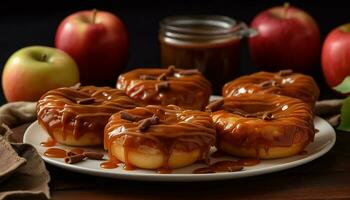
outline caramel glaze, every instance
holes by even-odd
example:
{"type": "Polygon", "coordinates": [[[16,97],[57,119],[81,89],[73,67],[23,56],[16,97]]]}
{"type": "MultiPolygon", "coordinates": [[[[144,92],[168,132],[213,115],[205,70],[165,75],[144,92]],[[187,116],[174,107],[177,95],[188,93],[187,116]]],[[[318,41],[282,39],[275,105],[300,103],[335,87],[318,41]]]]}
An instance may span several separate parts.
{"type": "Polygon", "coordinates": [[[254,148],[258,151],[259,148],[264,148],[267,152],[270,147],[288,147],[294,144],[302,143],[309,144],[313,139],[315,134],[313,120],[313,115],[310,107],[302,101],[294,98],[269,94],[241,94],[243,95],[224,98],[224,103],[221,109],[212,113],[213,120],[216,127],[218,136],[217,138],[219,143],[223,140],[235,146],[245,148],[254,148]],[[256,114],[256,117],[245,117],[233,111],[236,110],[251,114],[256,114]],[[267,120],[258,117],[266,112],[271,113],[271,119],[267,120]]]}
{"type": "Polygon", "coordinates": [[[201,151],[201,159],[208,159],[210,147],[214,145],[216,132],[213,126],[210,113],[192,110],[186,110],[174,105],[162,106],[150,105],[145,107],[138,107],[134,109],[122,111],[133,115],[145,118],[155,116],[159,117],[159,124],[151,125],[146,131],[141,131],[138,128],[138,122],[129,121],[121,118],[121,112],[112,115],[105,129],[104,147],[108,152],[111,159],[117,159],[112,155],[111,147],[113,143],[117,138],[124,137],[123,144],[124,149],[125,165],[127,169],[131,165],[128,160],[128,150],[131,148],[136,149],[145,145],[158,149],[166,156],[162,168],[158,171],[163,171],[168,168],[168,159],[174,149],[185,152],[189,152],[199,148],[201,151]]]}
{"type": "Polygon", "coordinates": [[[211,155],[212,158],[221,158],[227,156],[231,156],[229,154],[219,149],[217,150],[213,153],[211,155]]]}
{"type": "Polygon", "coordinates": [[[69,132],[77,139],[79,138],[87,132],[92,132],[97,134],[102,140],[104,128],[110,116],[120,110],[134,108],[136,105],[133,100],[126,95],[123,91],[107,87],[83,86],[85,87],[65,87],[52,90],[43,95],[38,102],[37,107],[38,121],[41,126],[46,129],[52,138],[54,138],[53,133],[55,129],[61,130],[64,139],[69,132]]]}
{"type": "Polygon", "coordinates": [[[121,162],[113,156],[108,157],[111,158],[108,161],[104,162],[103,161],[100,165],[100,167],[106,169],[110,169],[117,168],[119,163],[121,162]]]}
{"type": "Polygon", "coordinates": [[[67,156],[67,152],[65,150],[57,148],[48,148],[44,153],[45,156],[55,158],[65,158],[67,156]]]}
{"type": "Polygon", "coordinates": [[[288,74],[267,72],[262,71],[249,75],[240,77],[230,82],[225,84],[223,88],[223,96],[226,97],[235,96],[248,93],[250,94],[255,93],[270,93],[298,98],[307,103],[312,107],[313,107],[319,96],[320,91],[316,83],[312,77],[305,75],[296,73],[292,73],[288,74]]]}
{"type": "Polygon", "coordinates": [[[239,159],[241,160],[233,161],[229,160],[219,161],[212,164],[207,167],[199,168],[194,170],[193,173],[196,174],[209,173],[228,172],[232,172],[239,171],[243,170],[244,166],[252,166],[256,165],[260,163],[260,160],[258,159],[239,159]]]}
{"type": "Polygon", "coordinates": [[[109,161],[103,162],[100,164],[100,167],[106,169],[113,169],[118,167],[118,164],[110,160],[109,161]]]}
{"type": "Polygon", "coordinates": [[[164,69],[150,68],[152,69],[137,69],[120,75],[117,84],[117,88],[125,91],[130,97],[139,101],[145,105],[169,105],[171,104],[180,106],[187,109],[202,110],[207,104],[212,91],[210,82],[204,78],[200,72],[194,73],[181,73],[189,70],[178,69],[174,69],[173,73],[168,73],[170,68],[164,69]],[[166,90],[157,91],[157,84],[167,82],[169,86],[166,90]],[[159,77],[158,80],[142,80],[140,79],[145,76],[154,77],[159,77]],[[166,79],[160,75],[167,73],[166,79]]]}
{"type": "Polygon", "coordinates": [[[41,141],[40,146],[47,147],[52,147],[56,145],[56,141],[50,137],[50,138],[47,139],[47,141],[42,142],[41,141]]]}

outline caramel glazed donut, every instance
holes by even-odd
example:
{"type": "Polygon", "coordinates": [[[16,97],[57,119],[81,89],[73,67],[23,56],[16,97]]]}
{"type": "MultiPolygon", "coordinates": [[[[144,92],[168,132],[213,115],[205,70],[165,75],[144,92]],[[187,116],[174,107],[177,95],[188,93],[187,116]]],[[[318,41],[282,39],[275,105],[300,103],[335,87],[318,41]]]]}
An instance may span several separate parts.
{"type": "Polygon", "coordinates": [[[293,70],[282,70],[276,73],[268,72],[259,72],[249,75],[240,77],[230,82],[225,84],[222,92],[224,97],[236,96],[242,94],[251,93],[270,93],[293,97],[300,99],[309,104],[313,108],[319,96],[320,91],[317,85],[312,77],[305,75],[291,72],[293,70]]]}
{"type": "Polygon", "coordinates": [[[167,69],[137,69],[126,73],[119,76],[117,83],[117,88],[125,91],[130,97],[139,101],[144,105],[169,105],[171,104],[180,106],[187,109],[201,110],[204,109],[208,102],[210,96],[212,92],[211,87],[211,83],[203,77],[201,73],[196,69],[187,70],[177,69],[173,66],[171,66],[167,69]]]}
{"type": "Polygon", "coordinates": [[[215,140],[216,132],[210,114],[206,112],[191,110],[186,110],[174,105],[162,106],[150,105],[145,107],[138,107],[134,109],[122,111],[116,114],[112,115],[105,129],[104,148],[108,151],[110,159],[118,163],[118,160],[124,162],[126,166],[132,166],[145,169],[170,169],[183,167],[191,164],[198,160],[208,159],[210,147],[215,144],[215,140]]]}
{"type": "Polygon", "coordinates": [[[62,144],[77,146],[84,146],[101,145],[103,141],[104,128],[107,123],[110,116],[120,110],[133,108],[137,106],[132,99],[127,96],[123,91],[107,87],[86,86],[82,87],[77,86],[75,87],[65,87],[52,90],[43,95],[38,102],[37,106],[38,122],[54,140],[62,144]]]}
{"type": "Polygon", "coordinates": [[[217,130],[217,147],[222,150],[235,156],[242,157],[251,157],[265,159],[279,158],[291,156],[300,152],[313,140],[315,132],[313,121],[313,115],[310,107],[303,101],[293,98],[284,96],[280,96],[272,94],[243,94],[238,96],[229,97],[213,102],[207,106],[207,110],[212,112],[212,118],[217,130]]]}

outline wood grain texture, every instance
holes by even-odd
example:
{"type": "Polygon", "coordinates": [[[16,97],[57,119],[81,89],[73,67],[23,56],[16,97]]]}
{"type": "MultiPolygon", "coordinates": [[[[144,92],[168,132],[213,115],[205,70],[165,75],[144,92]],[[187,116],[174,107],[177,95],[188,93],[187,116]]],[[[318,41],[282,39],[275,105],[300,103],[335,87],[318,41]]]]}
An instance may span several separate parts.
{"type": "MultiPolygon", "coordinates": [[[[130,181],[96,177],[72,172],[47,164],[51,177],[50,184],[53,200],[81,200],[92,199],[97,200],[102,199],[107,200],[130,199],[128,200],[145,199],[150,199],[154,200],[167,199],[167,200],[178,199],[255,199],[271,200],[280,199],[350,199],[350,133],[340,132],[338,130],[336,143],[332,150],[322,157],[302,166],[279,172],[254,177],[222,181],[201,182],[187,183],[163,183],[136,181],[130,181]]],[[[14,129],[19,138],[27,126],[14,129]]]]}

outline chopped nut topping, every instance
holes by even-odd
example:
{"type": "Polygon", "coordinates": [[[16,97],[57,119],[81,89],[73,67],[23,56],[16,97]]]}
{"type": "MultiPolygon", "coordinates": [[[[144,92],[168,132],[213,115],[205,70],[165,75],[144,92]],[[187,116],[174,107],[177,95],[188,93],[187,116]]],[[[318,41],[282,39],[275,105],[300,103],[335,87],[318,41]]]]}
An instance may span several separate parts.
{"type": "Polygon", "coordinates": [[[104,155],[103,153],[93,152],[84,152],[83,155],[89,159],[98,160],[102,160],[104,155]]]}
{"type": "Polygon", "coordinates": [[[163,73],[157,77],[157,80],[164,81],[168,80],[167,79],[167,74],[165,73],[163,73]]]}
{"type": "Polygon", "coordinates": [[[64,158],[64,161],[69,164],[72,164],[80,162],[84,160],[85,158],[86,157],[82,154],[76,154],[78,155],[69,156],[64,158]]]}
{"type": "Polygon", "coordinates": [[[138,128],[140,131],[144,131],[148,129],[151,125],[154,125],[159,123],[159,117],[154,115],[153,116],[142,120],[138,127],[138,128]]]}
{"type": "Polygon", "coordinates": [[[174,74],[175,70],[175,66],[171,65],[170,65],[165,73],[167,77],[168,76],[172,76],[174,74]]]}
{"type": "Polygon", "coordinates": [[[265,120],[271,120],[272,118],[272,113],[270,112],[265,112],[264,114],[263,112],[262,119],[265,120]]]}

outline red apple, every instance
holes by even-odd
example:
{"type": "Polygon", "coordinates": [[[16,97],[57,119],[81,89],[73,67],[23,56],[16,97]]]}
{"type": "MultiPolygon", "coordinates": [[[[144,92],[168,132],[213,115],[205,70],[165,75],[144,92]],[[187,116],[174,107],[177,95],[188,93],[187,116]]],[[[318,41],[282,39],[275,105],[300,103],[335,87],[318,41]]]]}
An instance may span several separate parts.
{"type": "Polygon", "coordinates": [[[326,38],[323,45],[321,58],[322,64],[323,73],[328,85],[331,87],[333,87],[341,83],[345,77],[350,75],[350,23],[343,25],[338,27],[331,31],[326,38]]]}
{"type": "Polygon", "coordinates": [[[301,72],[312,72],[319,58],[321,45],[320,38],[320,32],[317,24],[311,16],[301,9],[284,4],[284,6],[274,7],[266,10],[258,14],[251,23],[251,27],[257,30],[258,35],[249,39],[249,44],[251,57],[256,66],[269,71],[275,71],[288,68],[301,72]]]}
{"type": "Polygon", "coordinates": [[[30,47],[23,48],[15,52],[8,60],[5,65],[2,75],[2,86],[6,98],[8,102],[17,101],[36,101],[46,92],[52,89],[60,87],[71,86],[79,82],[79,73],[78,68],[74,60],[67,54],[61,50],[49,47],[39,46],[32,46],[30,47]]]}
{"type": "Polygon", "coordinates": [[[83,85],[91,84],[94,85],[114,85],[119,73],[121,72],[126,63],[128,52],[128,37],[126,29],[121,20],[110,12],[100,11],[92,10],[94,11],[81,11],[73,14],[65,18],[60,24],[56,33],[55,43],[56,47],[63,50],[73,57],[73,59],[77,62],[80,73],[80,80],[83,85]]]}

